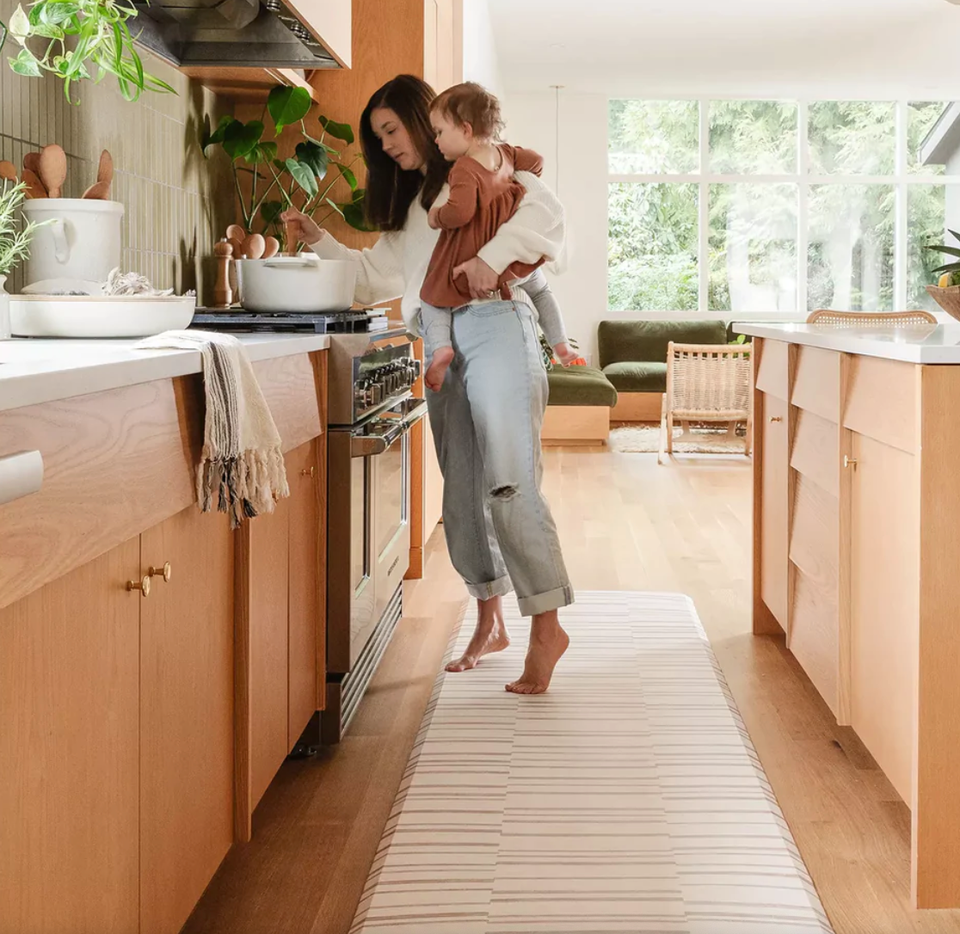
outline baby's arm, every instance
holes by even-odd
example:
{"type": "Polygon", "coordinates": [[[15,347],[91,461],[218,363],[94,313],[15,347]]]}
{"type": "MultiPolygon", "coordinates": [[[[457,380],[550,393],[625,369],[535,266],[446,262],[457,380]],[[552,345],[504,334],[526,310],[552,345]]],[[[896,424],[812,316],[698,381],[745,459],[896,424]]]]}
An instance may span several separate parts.
{"type": "Polygon", "coordinates": [[[479,198],[478,180],[475,174],[458,161],[451,170],[448,181],[449,187],[449,197],[445,204],[430,211],[430,227],[451,230],[465,226],[474,216],[478,208],[479,198]]]}
{"type": "Polygon", "coordinates": [[[525,171],[540,176],[543,168],[543,158],[540,154],[533,150],[520,147],[504,146],[504,150],[513,163],[515,172],[520,171],[525,171]]]}

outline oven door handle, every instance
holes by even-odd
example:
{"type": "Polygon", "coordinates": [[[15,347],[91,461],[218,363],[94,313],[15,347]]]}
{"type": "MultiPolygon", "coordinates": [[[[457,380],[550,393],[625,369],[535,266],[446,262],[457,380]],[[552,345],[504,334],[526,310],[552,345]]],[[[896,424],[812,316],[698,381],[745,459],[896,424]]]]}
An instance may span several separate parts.
{"type": "Polygon", "coordinates": [[[416,405],[412,407],[409,411],[404,413],[403,422],[406,427],[411,427],[423,419],[427,414],[428,408],[426,399],[418,399],[416,405]]]}
{"type": "Polygon", "coordinates": [[[405,432],[406,428],[405,423],[399,422],[382,434],[369,436],[361,435],[351,437],[350,450],[351,458],[375,456],[385,453],[405,432]]]}

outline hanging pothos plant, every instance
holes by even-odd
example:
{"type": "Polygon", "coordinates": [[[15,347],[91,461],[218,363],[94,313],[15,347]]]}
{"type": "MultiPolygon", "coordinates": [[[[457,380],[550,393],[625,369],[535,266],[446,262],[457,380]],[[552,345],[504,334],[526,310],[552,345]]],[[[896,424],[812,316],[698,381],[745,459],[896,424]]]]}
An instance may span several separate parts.
{"type": "Polygon", "coordinates": [[[353,166],[363,158],[358,153],[347,161],[342,159],[340,150],[327,142],[328,137],[350,146],[354,141],[354,132],[348,124],[335,122],[324,116],[318,116],[319,130],[316,137],[308,132],[305,121],[314,102],[306,89],[277,86],[270,91],[262,119],[244,123],[230,116],[224,116],[214,131],[206,130],[200,143],[205,156],[210,146],[219,145],[230,158],[244,225],[250,233],[258,223],[263,226],[260,232],[282,235],[281,213],[289,207],[296,207],[321,225],[336,213],[355,229],[370,230],[364,219],[363,204],[364,190],[360,188],[353,166]],[[278,159],[278,142],[264,138],[266,116],[273,121],[275,138],[287,127],[299,124],[302,138],[296,145],[295,155],[285,160],[278,159]],[[351,201],[336,203],[329,194],[341,177],[351,190],[351,201]],[[242,175],[248,179],[249,185],[242,184],[242,175]]]}
{"type": "Polygon", "coordinates": [[[65,96],[72,102],[71,87],[77,81],[92,80],[98,83],[109,74],[115,77],[124,98],[131,101],[138,99],[143,90],[176,93],[170,85],[145,71],[128,24],[139,13],[130,0],[35,0],[27,12],[19,4],[7,26],[0,22],[0,49],[8,35],[20,46],[19,55],[7,59],[14,73],[27,77],[41,77],[45,71],[63,80],[65,96]]]}

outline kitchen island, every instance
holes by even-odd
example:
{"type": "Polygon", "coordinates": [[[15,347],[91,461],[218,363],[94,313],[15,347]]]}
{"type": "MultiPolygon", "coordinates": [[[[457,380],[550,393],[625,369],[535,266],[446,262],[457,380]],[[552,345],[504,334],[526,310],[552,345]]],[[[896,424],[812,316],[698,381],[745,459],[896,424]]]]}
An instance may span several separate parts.
{"type": "Polygon", "coordinates": [[[960,684],[960,417],[960,323],[878,331],[807,325],[740,324],[733,329],[754,339],[754,633],[785,634],[787,645],[841,725],[852,727],[912,812],[912,898],[918,908],[960,907],[960,684]]]}
{"type": "Polygon", "coordinates": [[[232,844],[250,838],[252,812],[281,765],[325,703],[326,439],[326,336],[242,336],[281,435],[291,496],[233,532],[224,513],[201,514],[196,504],[195,470],[203,438],[203,393],[199,352],[132,350],[133,341],[0,341],[0,828],[0,932],[177,934],[232,844]],[[44,465],[39,491],[25,496],[4,488],[4,465],[23,453],[44,465]]]}

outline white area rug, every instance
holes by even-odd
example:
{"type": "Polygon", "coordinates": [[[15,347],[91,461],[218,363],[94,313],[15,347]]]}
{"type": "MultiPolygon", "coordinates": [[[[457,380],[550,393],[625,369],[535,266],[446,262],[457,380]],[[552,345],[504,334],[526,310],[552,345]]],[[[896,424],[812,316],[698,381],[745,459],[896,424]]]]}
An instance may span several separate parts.
{"type": "MultiPolygon", "coordinates": [[[[730,437],[725,427],[718,428],[710,427],[698,428],[692,426],[690,436],[681,440],[682,431],[678,426],[674,430],[674,454],[704,453],[715,454],[744,454],[744,442],[742,436],[730,437]]],[[[624,426],[611,429],[608,439],[608,446],[611,450],[623,453],[658,453],[660,444],[660,426],[624,426]]]]}
{"type": "MultiPolygon", "coordinates": [[[[829,934],[832,930],[720,672],[690,599],[670,594],[590,592],[562,614],[573,641],[547,695],[520,698],[502,690],[521,670],[527,632],[511,600],[507,620],[515,643],[507,652],[487,658],[473,672],[440,676],[364,892],[351,934],[681,934],[829,934]]],[[[476,619],[472,607],[455,639],[458,654],[465,647],[476,619]]]]}

